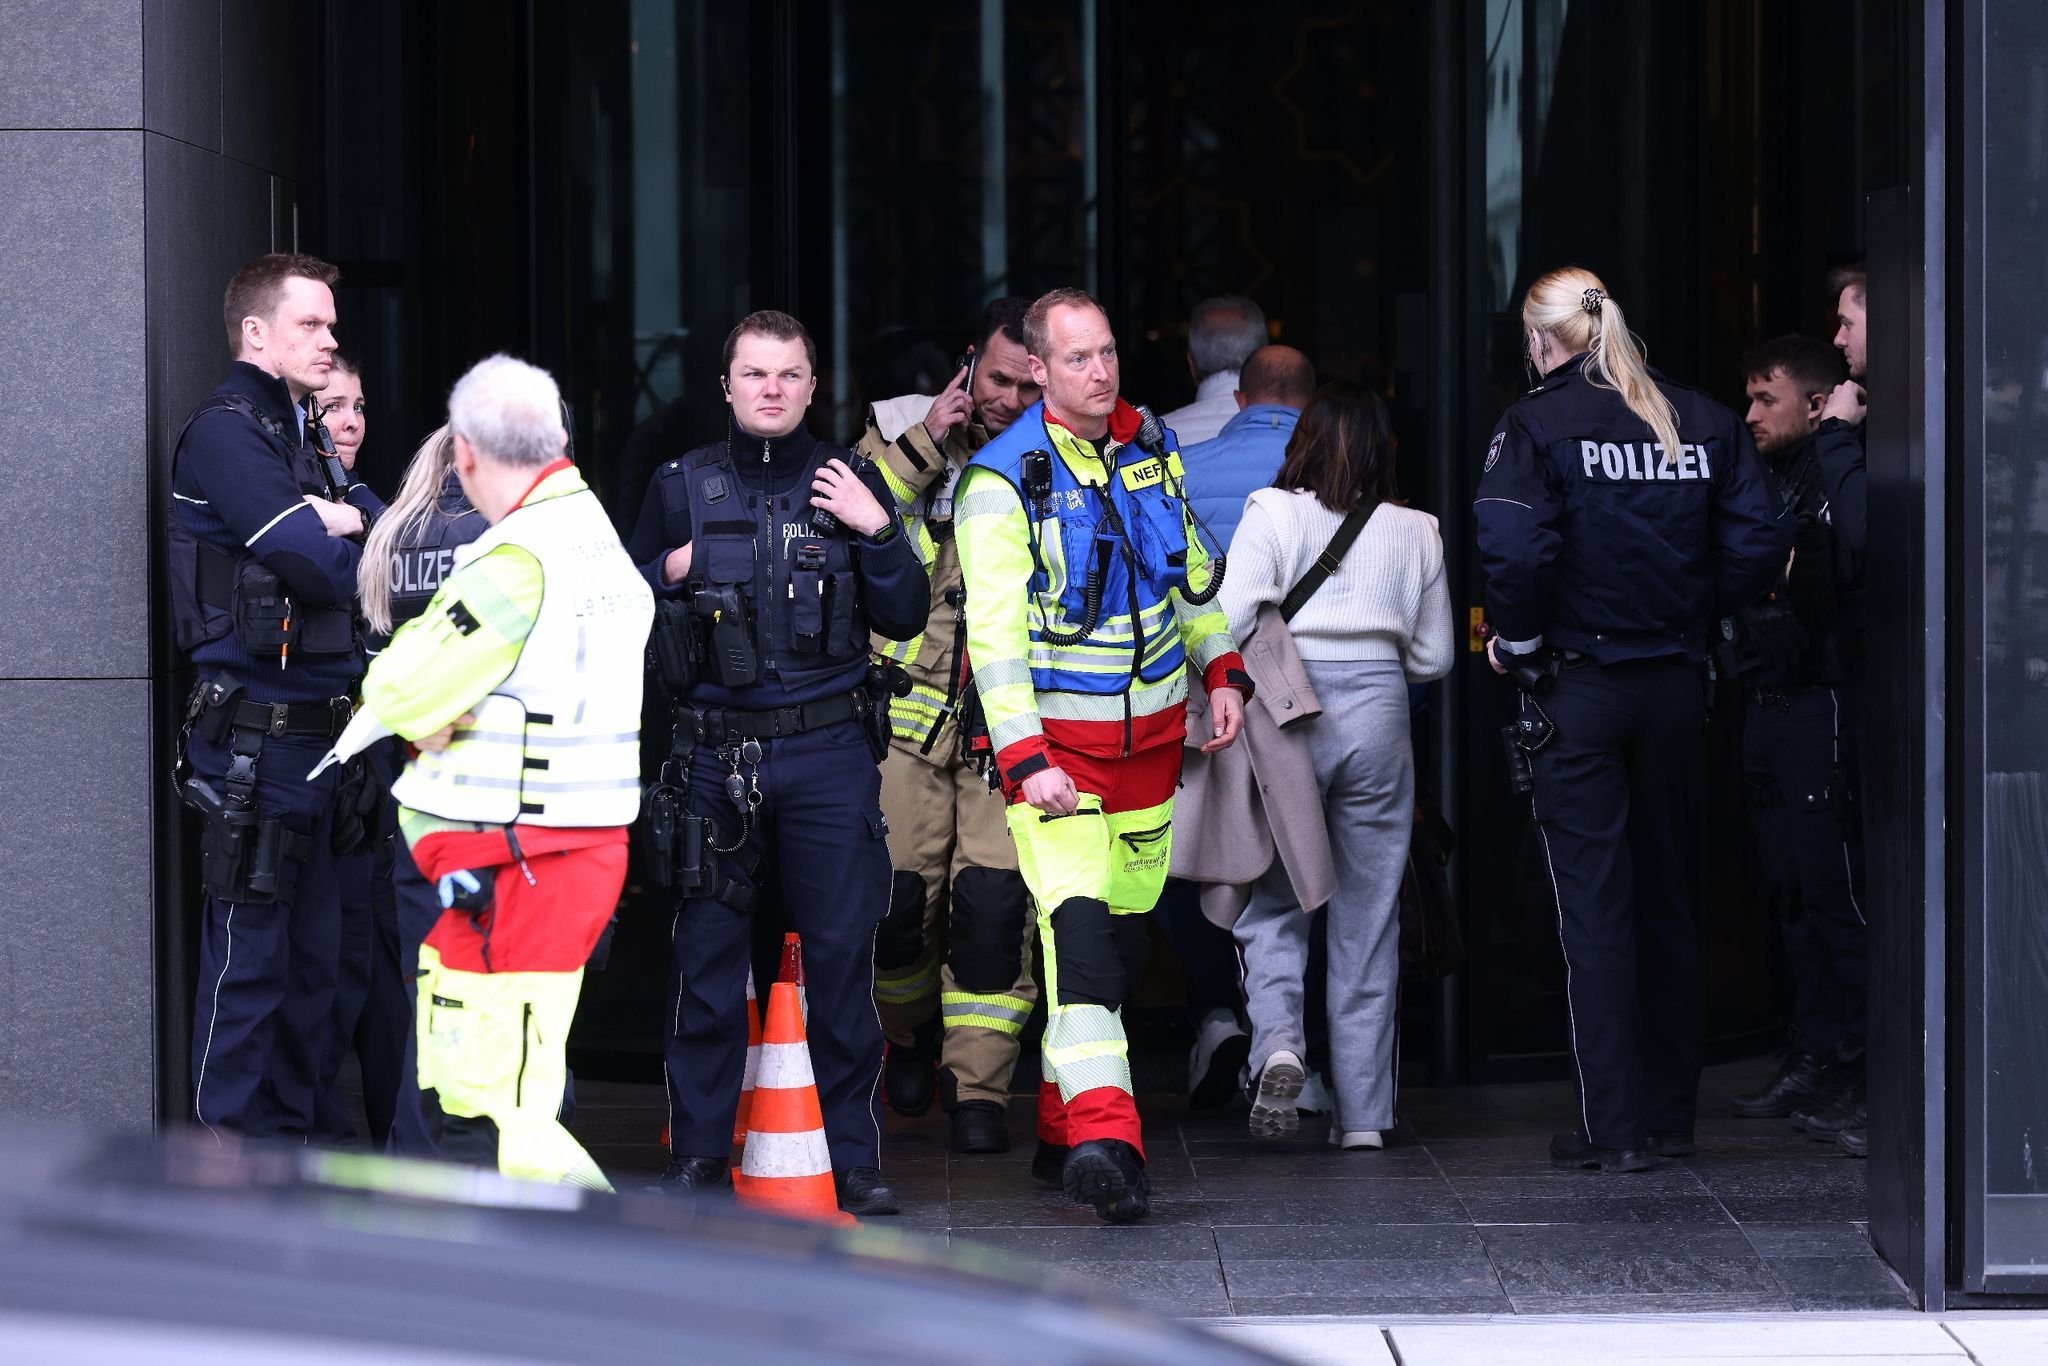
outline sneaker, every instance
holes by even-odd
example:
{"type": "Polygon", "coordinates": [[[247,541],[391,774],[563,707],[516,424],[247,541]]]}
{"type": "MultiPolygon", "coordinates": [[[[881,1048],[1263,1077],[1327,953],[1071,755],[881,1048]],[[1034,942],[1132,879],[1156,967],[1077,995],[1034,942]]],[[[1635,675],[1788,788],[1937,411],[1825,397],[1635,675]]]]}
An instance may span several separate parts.
{"type": "Polygon", "coordinates": [[[1305,1082],[1305,1071],[1299,1057],[1290,1051],[1280,1050],[1268,1057],[1259,1074],[1248,1123],[1249,1133],[1254,1140],[1285,1141],[1295,1137],[1299,1127],[1298,1098],[1305,1082]]]}
{"type": "Polygon", "coordinates": [[[897,1196],[887,1184],[878,1169],[870,1167],[852,1167],[842,1174],[835,1174],[839,1208],[851,1214],[869,1216],[895,1215],[901,1211],[897,1196]]]}
{"type": "Polygon", "coordinates": [[[644,1188],[649,1193],[678,1197],[712,1194],[729,1196],[732,1192],[728,1159],[707,1157],[671,1156],[664,1172],[657,1182],[644,1188]]]}
{"type": "Polygon", "coordinates": [[[1088,1140],[1073,1146],[1064,1165],[1061,1184],[1067,1197],[1078,1203],[1093,1205],[1099,1217],[1110,1223],[1130,1223],[1142,1218],[1149,1212],[1149,1181],[1134,1148],[1120,1139],[1088,1140]]]}
{"type": "Polygon", "coordinates": [[[1384,1148],[1384,1137],[1382,1131],[1372,1130],[1344,1131],[1335,1123],[1331,1124],[1328,1136],[1329,1146],[1342,1150],[1378,1150],[1384,1148]]]}
{"type": "Polygon", "coordinates": [[[1307,1071],[1302,1089],[1296,1103],[1297,1110],[1304,1115],[1334,1114],[1334,1105],[1328,1089],[1320,1072],[1312,1069],[1307,1071]]]}
{"type": "Polygon", "coordinates": [[[1196,1040],[1189,1057],[1189,1106],[1196,1110],[1214,1109],[1228,1104],[1235,1093],[1238,1078],[1249,1057],[1250,1040],[1233,1013],[1226,1010],[1211,1010],[1197,1027],[1196,1040]]]}

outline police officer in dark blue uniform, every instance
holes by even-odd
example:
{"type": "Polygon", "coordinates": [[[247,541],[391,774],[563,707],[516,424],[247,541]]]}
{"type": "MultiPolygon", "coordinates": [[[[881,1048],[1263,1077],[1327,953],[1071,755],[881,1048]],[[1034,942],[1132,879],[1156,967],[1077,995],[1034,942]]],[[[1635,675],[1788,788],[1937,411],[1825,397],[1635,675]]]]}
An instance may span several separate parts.
{"type": "Polygon", "coordinates": [[[1522,717],[1509,733],[1533,791],[1534,813],[1559,909],[1580,1126],[1551,1142],[1553,1165],[1633,1172],[1692,1149],[1706,1007],[1696,930],[1704,756],[1704,660],[1709,626],[1724,611],[1753,600],[1784,569],[1793,531],[1747,432],[1729,411],[1696,391],[1661,381],[1648,371],[1620,311],[1591,272],[1571,267],[1542,276],[1528,291],[1522,312],[1530,358],[1544,380],[1509,408],[1493,434],[1473,511],[1487,586],[1493,664],[1523,688],[1522,717]]]}
{"type": "MultiPolygon", "coordinates": [[[[367,631],[366,652],[374,658],[397,628],[421,614],[453,567],[457,549],[481,536],[489,524],[467,501],[453,467],[453,443],[445,426],[423,441],[408,466],[393,504],[378,520],[366,542],[360,580],[360,601],[367,631]]],[[[420,947],[444,912],[435,887],[416,870],[405,839],[392,840],[390,925],[385,927],[380,906],[379,953],[366,1015],[402,1023],[404,1035],[396,1084],[390,1097],[373,1102],[366,1083],[365,1106],[371,1121],[372,1139],[400,1156],[433,1156],[437,1150],[420,1107],[413,997],[420,947]],[[389,1113],[380,1136],[379,1104],[389,1113]]],[[[405,762],[404,743],[394,737],[373,747],[368,756],[378,756],[395,778],[405,762]]],[[[396,803],[387,802],[387,819],[395,831],[396,803]]]]}
{"type": "Polygon", "coordinates": [[[1750,405],[1745,421],[1799,530],[1789,572],[1764,598],[1723,620],[1715,648],[1716,670],[1742,687],[1745,701],[1743,740],[1745,790],[1767,887],[1776,906],[1795,985],[1795,1034],[1782,1069],[1764,1087],[1731,1098],[1733,1112],[1747,1118],[1783,1117],[1836,1096],[1861,1096],[1865,1027],[1867,931],[1862,910],[1863,853],[1857,809],[1859,761],[1854,712],[1844,696],[1844,680],[1862,659],[1862,623],[1842,610],[1861,594],[1860,561],[1835,536],[1831,500],[1816,456],[1814,435],[1826,400],[1847,372],[1837,351],[1815,338],[1789,335],[1756,348],[1743,359],[1750,405]]]}
{"type": "Polygon", "coordinates": [[[202,813],[205,908],[192,1054],[195,1116],[204,1126],[254,1135],[311,1133],[324,1061],[330,1052],[339,930],[333,842],[339,771],[306,778],[351,714],[350,692],[362,672],[352,610],[360,545],[376,502],[325,462],[315,411],[299,406],[326,385],[334,351],[333,266],[303,255],[269,255],[243,266],[226,288],[225,321],[235,362],[227,379],[190,416],[174,448],[170,567],[178,644],[190,653],[201,679],[187,711],[179,795],[202,813]]]}
{"type": "Polygon", "coordinates": [[[841,1207],[857,1214],[895,1214],[898,1200],[879,1174],[878,1081],[883,1041],[872,998],[872,944],[891,889],[877,767],[888,745],[886,688],[869,665],[869,633],[906,641],[923,630],[929,610],[927,576],[876,470],[853,471],[851,452],[818,442],[802,424],[815,389],[816,349],[803,325],[785,313],[753,313],[726,340],[724,390],[732,410],[727,438],[658,468],[628,547],[658,595],[653,655],[676,716],[671,754],[648,798],[645,828],[658,853],[655,877],[680,896],[666,1025],[671,1159],[658,1189],[678,1193],[724,1187],[747,1042],[744,994],[751,940],[749,910],[771,856],[784,903],[803,944],[809,1047],[841,1207]]]}

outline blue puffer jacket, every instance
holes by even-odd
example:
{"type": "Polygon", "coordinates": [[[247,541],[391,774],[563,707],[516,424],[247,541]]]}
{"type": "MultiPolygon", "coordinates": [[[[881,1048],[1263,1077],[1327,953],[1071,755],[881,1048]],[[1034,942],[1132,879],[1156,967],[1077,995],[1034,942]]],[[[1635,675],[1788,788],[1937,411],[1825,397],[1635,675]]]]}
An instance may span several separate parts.
{"type": "Polygon", "coordinates": [[[1270,486],[1280,467],[1299,414],[1298,409],[1276,404],[1256,404],[1245,407],[1211,440],[1192,445],[1181,452],[1191,507],[1217,540],[1216,550],[1226,550],[1251,492],[1270,486]]]}

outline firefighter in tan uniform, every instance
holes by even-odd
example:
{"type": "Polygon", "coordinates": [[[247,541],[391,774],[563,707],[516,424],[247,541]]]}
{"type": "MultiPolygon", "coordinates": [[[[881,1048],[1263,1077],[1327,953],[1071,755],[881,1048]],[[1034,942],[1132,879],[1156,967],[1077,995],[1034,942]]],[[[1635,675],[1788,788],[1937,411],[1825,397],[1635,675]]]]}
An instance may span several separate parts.
{"type": "Polygon", "coordinates": [[[985,310],[975,350],[936,400],[914,395],[875,404],[859,452],[878,466],[931,577],[931,615],[923,637],[901,644],[876,638],[876,652],[907,669],[913,689],[890,706],[896,762],[882,765],[882,795],[894,872],[890,906],[876,939],[875,996],[888,1044],[883,1073],[887,1102],[901,1114],[922,1115],[943,1081],[954,1150],[968,1154],[1008,1151],[1004,1112],[1023,1029],[1040,994],[1031,968],[1035,926],[1005,819],[1006,804],[965,752],[957,717],[964,701],[964,590],[952,536],[952,489],[971,455],[1038,399],[1021,340],[1026,300],[997,299],[985,310]]]}

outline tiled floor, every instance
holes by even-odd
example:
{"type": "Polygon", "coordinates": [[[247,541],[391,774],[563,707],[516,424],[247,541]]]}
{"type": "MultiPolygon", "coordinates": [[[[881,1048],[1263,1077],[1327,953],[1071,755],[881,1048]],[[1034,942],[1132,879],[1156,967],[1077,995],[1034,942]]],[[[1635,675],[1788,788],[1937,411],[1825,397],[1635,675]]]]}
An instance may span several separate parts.
{"type": "MultiPolygon", "coordinates": [[[[898,1223],[970,1247],[1047,1262],[1166,1311],[1189,1316],[1652,1313],[1905,1310],[1905,1292],[1866,1242],[1864,1166],[1775,1122],[1726,1119],[1725,1097],[1769,1074],[1769,1061],[1710,1070],[1703,1093],[1699,1157],[1632,1176],[1553,1172],[1544,1157],[1549,1134],[1570,1127],[1572,1096],[1564,1085],[1409,1091],[1402,1098],[1402,1123],[1384,1152],[1335,1153],[1324,1146],[1321,1121],[1305,1122],[1303,1142],[1283,1149],[1256,1148],[1245,1136],[1242,1113],[1190,1114],[1173,1098],[1148,1098],[1142,1106],[1154,1193],[1152,1218],[1138,1226],[1112,1227],[1030,1179],[1031,1101],[1012,1103],[1013,1153],[990,1158],[949,1155],[940,1115],[887,1121],[883,1166],[906,1204],[898,1223]]],[[[621,1187],[660,1171],[661,1087],[583,1084],[575,1128],[621,1187]]]]}

